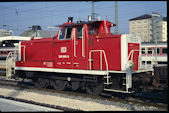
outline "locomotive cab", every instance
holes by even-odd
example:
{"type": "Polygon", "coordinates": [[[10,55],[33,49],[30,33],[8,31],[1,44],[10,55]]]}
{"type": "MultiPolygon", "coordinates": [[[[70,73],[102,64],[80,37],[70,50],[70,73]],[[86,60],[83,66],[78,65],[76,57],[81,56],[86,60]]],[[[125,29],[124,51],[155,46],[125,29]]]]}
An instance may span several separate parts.
{"type": "MultiPolygon", "coordinates": [[[[69,63],[73,64],[73,66],[74,69],[83,69],[88,70],[89,68],[89,61],[88,63],[89,55],[89,51],[90,51],[95,48],[93,48],[93,40],[97,38],[97,39],[102,37],[103,36],[110,36],[112,35],[110,31],[110,29],[111,25],[115,25],[105,20],[103,21],[86,22],[76,23],[68,22],[62,25],[59,25],[60,29],[59,27],[58,35],[53,40],[55,45],[57,45],[57,48],[60,47],[60,51],[57,51],[55,55],[57,57],[57,56],[60,58],[65,57],[71,59],[69,63]]],[[[62,59],[57,59],[58,61],[59,62],[63,62],[58,60],[60,60],[62,59]]],[[[70,67],[66,67],[68,68],[72,68],[71,64],[70,67]]],[[[57,63],[61,66],[62,64],[57,63]]]]}
{"type": "MultiPolygon", "coordinates": [[[[139,70],[139,59],[140,51],[139,53],[140,47],[140,41],[139,37],[124,34],[122,35],[113,35],[110,28],[116,25],[106,20],[102,21],[87,22],[75,23],[69,22],[59,26],[60,27],[58,33],[58,35],[54,38],[54,42],[58,44],[57,48],[63,45],[62,49],[60,49],[60,52],[64,48],[70,52],[66,52],[65,53],[69,54],[67,56],[71,59],[71,63],[74,64],[72,68],[79,69],[83,69],[106,70],[106,69],[106,65],[110,66],[107,70],[118,71],[125,71],[128,66],[132,65],[134,70],[139,70]],[[103,59],[101,59],[100,54],[104,54],[102,52],[105,54],[103,59]],[[108,64],[107,64],[106,64],[106,60],[108,60],[108,64]],[[91,62],[88,60],[91,57],[91,62]],[[103,60],[101,61],[99,63],[99,60],[103,60]],[[92,56],[90,56],[91,52],[92,56]]],[[[59,52],[58,50],[57,54],[61,57],[66,55],[60,55],[64,52],[60,53],[59,52]]]]}

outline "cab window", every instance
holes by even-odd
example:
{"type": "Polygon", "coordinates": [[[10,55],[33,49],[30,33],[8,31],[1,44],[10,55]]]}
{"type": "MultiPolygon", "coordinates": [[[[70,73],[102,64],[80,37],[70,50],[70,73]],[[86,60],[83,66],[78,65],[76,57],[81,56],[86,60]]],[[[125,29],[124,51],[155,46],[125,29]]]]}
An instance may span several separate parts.
{"type": "Polygon", "coordinates": [[[99,29],[100,23],[94,23],[96,24],[91,24],[88,26],[89,30],[89,35],[95,35],[99,34],[99,29]]]}
{"type": "Polygon", "coordinates": [[[77,37],[78,39],[82,39],[82,30],[83,26],[77,26],[77,37]]]}
{"type": "Polygon", "coordinates": [[[65,35],[66,28],[64,27],[62,28],[61,28],[59,36],[59,39],[64,39],[65,35]]]}
{"type": "Polygon", "coordinates": [[[72,28],[67,28],[66,37],[66,39],[70,39],[71,38],[72,28]]]}
{"type": "Polygon", "coordinates": [[[72,31],[72,27],[66,27],[68,28],[64,27],[63,28],[62,27],[60,31],[59,38],[60,40],[69,39],[71,38],[72,31]]]}

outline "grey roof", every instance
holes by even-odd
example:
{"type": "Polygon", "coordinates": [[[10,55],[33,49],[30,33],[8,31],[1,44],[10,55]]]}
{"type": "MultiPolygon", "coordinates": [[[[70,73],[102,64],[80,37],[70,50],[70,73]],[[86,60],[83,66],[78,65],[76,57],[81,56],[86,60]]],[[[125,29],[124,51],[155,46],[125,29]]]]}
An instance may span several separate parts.
{"type": "MultiPolygon", "coordinates": [[[[131,19],[130,20],[130,21],[134,20],[138,20],[145,19],[152,18],[152,16],[147,14],[142,15],[131,19]]],[[[163,21],[167,21],[167,17],[163,17],[163,21]]]]}
{"type": "Polygon", "coordinates": [[[33,30],[29,30],[24,32],[19,36],[31,37],[31,35],[35,32],[33,30]]]}
{"type": "Polygon", "coordinates": [[[21,34],[20,36],[30,37],[34,37],[32,36],[37,37],[43,37],[41,38],[48,37],[53,37],[57,35],[57,31],[53,31],[41,30],[40,26],[38,26],[36,27],[40,29],[35,29],[34,25],[31,30],[26,31],[21,34]]]}
{"type": "Polygon", "coordinates": [[[57,31],[51,31],[43,30],[39,30],[39,33],[40,37],[53,37],[57,35],[57,31]]]}
{"type": "Polygon", "coordinates": [[[152,18],[152,16],[147,14],[142,15],[131,19],[130,20],[130,21],[134,20],[138,20],[145,19],[152,18]]]}

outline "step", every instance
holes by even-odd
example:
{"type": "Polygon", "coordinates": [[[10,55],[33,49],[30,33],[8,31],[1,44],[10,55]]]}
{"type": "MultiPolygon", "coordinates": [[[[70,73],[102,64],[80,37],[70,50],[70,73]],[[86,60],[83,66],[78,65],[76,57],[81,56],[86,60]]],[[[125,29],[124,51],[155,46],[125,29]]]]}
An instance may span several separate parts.
{"type": "Polygon", "coordinates": [[[105,92],[106,91],[118,92],[125,93],[134,93],[134,91],[126,91],[120,90],[110,89],[104,88],[105,92]]]}
{"type": "MultiPolygon", "coordinates": [[[[107,76],[104,76],[104,78],[107,78],[107,76]]],[[[111,78],[111,76],[108,76],[108,78],[111,78]]]]}
{"type": "Polygon", "coordinates": [[[106,83],[108,82],[104,82],[104,84],[108,85],[112,84],[112,82],[106,83]]]}

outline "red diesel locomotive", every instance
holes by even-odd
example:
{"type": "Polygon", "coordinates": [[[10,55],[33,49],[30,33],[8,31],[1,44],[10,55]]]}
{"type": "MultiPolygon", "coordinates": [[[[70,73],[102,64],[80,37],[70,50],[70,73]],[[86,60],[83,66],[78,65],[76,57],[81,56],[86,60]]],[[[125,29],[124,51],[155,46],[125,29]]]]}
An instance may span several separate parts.
{"type": "Polygon", "coordinates": [[[71,17],[68,22],[58,26],[59,28],[58,32],[56,36],[51,38],[35,39],[33,38],[29,41],[20,41],[18,48],[18,59],[15,66],[16,76],[23,78],[27,78],[31,79],[36,85],[40,87],[44,87],[53,86],[57,90],[65,90],[66,88],[70,88],[73,90],[83,89],[90,94],[96,95],[100,94],[103,90],[108,91],[129,92],[132,87],[132,73],[140,71],[140,45],[141,43],[140,38],[132,35],[125,34],[113,35],[111,32],[111,27],[116,25],[107,20],[91,21],[85,22],[81,22],[73,23],[71,17]]]}

